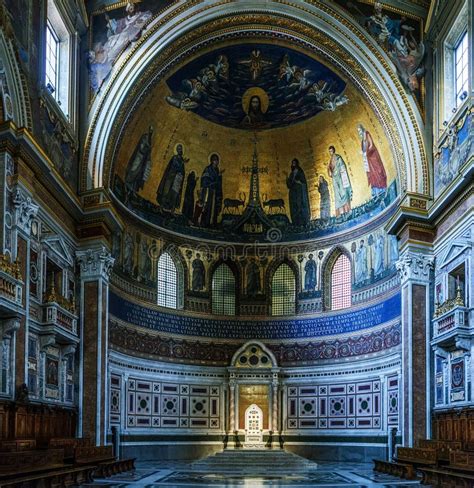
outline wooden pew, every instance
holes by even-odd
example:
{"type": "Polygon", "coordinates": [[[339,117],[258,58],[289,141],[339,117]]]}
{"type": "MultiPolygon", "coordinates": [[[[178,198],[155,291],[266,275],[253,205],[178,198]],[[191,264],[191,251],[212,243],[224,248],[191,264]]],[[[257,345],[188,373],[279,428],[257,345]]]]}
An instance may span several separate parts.
{"type": "Polygon", "coordinates": [[[465,471],[474,473],[474,451],[452,451],[450,454],[449,464],[449,468],[454,470],[465,471]]]}
{"type": "Polygon", "coordinates": [[[436,468],[432,467],[420,467],[419,470],[422,474],[422,484],[431,486],[434,488],[474,488],[474,475],[460,472],[449,469],[436,468]]]}
{"type": "Polygon", "coordinates": [[[462,449],[462,443],[458,441],[452,441],[432,440],[424,439],[418,441],[418,447],[422,449],[435,449],[437,452],[438,462],[449,463],[450,459],[450,452],[453,451],[462,449]]]}
{"type": "Polygon", "coordinates": [[[91,466],[75,467],[70,466],[65,468],[39,473],[31,473],[28,475],[20,474],[10,478],[4,477],[0,477],[0,488],[19,488],[40,486],[44,488],[71,487],[93,482],[93,474],[95,467],[91,466]]]}
{"type": "Polygon", "coordinates": [[[436,466],[438,462],[438,454],[436,449],[424,448],[420,448],[398,447],[396,457],[396,462],[411,464],[416,467],[421,466],[436,466]]]}
{"type": "Polygon", "coordinates": [[[6,440],[0,441],[0,452],[10,452],[27,451],[36,450],[36,441],[33,439],[23,439],[21,440],[6,440]]]}
{"type": "Polygon", "coordinates": [[[64,467],[64,451],[61,449],[45,450],[7,452],[0,455],[0,477],[19,476],[17,475],[31,472],[39,472],[56,470],[64,467]]]}
{"type": "Polygon", "coordinates": [[[415,467],[411,464],[381,460],[374,459],[374,471],[387,474],[409,480],[417,479],[415,467]]]}
{"type": "Polygon", "coordinates": [[[92,446],[92,440],[89,438],[52,438],[47,440],[47,447],[51,449],[57,449],[59,448],[64,449],[65,460],[73,462],[75,454],[75,449],[79,447],[87,447],[92,446]]]}
{"type": "Polygon", "coordinates": [[[374,458],[374,471],[385,473],[405,479],[416,479],[416,471],[419,466],[436,466],[438,461],[437,449],[428,448],[416,448],[398,447],[396,457],[393,461],[378,460],[374,458]]]}
{"type": "Polygon", "coordinates": [[[94,473],[94,478],[106,478],[116,474],[132,470],[134,469],[134,465],[135,459],[116,459],[113,454],[112,446],[89,446],[87,447],[77,447],[74,451],[74,462],[76,466],[81,466],[92,465],[96,466],[94,473]]]}

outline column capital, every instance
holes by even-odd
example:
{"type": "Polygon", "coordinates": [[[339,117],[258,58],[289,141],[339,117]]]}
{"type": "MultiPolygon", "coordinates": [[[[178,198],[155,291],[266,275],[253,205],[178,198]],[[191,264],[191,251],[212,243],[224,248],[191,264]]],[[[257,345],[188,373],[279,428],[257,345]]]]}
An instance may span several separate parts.
{"type": "Polygon", "coordinates": [[[109,251],[105,246],[101,246],[101,247],[78,251],[76,253],[76,258],[79,265],[82,279],[101,279],[108,280],[110,274],[115,260],[109,251]]]}
{"type": "Polygon", "coordinates": [[[0,328],[0,339],[6,338],[4,337],[6,336],[10,336],[14,334],[15,332],[19,330],[20,326],[20,319],[15,317],[15,318],[6,319],[1,323],[0,328]]]}
{"type": "Polygon", "coordinates": [[[18,187],[14,190],[12,199],[15,210],[15,223],[17,227],[28,235],[30,235],[32,223],[38,212],[39,206],[33,202],[32,198],[18,187]]]}
{"type": "Polygon", "coordinates": [[[433,256],[417,252],[407,250],[401,254],[400,258],[396,263],[396,267],[402,283],[412,280],[418,281],[429,282],[431,272],[434,268],[434,260],[433,256]]]}

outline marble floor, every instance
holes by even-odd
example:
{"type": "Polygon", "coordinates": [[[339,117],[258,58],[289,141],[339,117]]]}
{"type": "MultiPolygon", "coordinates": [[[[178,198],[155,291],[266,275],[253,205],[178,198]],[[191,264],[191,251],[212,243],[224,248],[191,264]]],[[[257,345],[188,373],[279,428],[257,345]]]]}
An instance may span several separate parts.
{"type": "Polygon", "coordinates": [[[92,484],[84,485],[91,488],[175,488],[201,488],[205,487],[220,488],[257,488],[276,487],[283,488],[298,487],[305,488],[310,487],[339,488],[409,488],[420,485],[418,481],[405,481],[385,474],[373,473],[372,464],[319,462],[317,469],[281,475],[272,473],[272,467],[268,466],[268,473],[263,475],[241,475],[234,473],[223,473],[196,471],[191,462],[181,461],[164,461],[160,462],[136,462],[136,470],[132,473],[126,473],[102,480],[98,479],[92,484]]]}

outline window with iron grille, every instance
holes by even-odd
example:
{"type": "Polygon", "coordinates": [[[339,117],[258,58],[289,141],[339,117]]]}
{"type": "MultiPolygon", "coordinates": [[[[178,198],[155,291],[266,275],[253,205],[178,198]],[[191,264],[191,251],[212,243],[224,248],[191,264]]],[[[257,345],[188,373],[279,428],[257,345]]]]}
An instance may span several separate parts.
{"type": "Polygon", "coordinates": [[[169,253],[165,252],[160,257],[158,261],[158,305],[174,309],[178,308],[178,272],[177,267],[169,253]]]}
{"type": "Polygon", "coordinates": [[[291,315],[295,314],[296,294],[296,284],[294,272],[287,264],[283,263],[278,267],[273,276],[272,281],[272,315],[276,316],[287,315],[291,315]]]}
{"type": "Polygon", "coordinates": [[[331,275],[331,309],[336,310],[346,308],[351,306],[351,264],[349,259],[346,255],[341,254],[334,263],[331,275]]]}
{"type": "Polygon", "coordinates": [[[228,265],[223,263],[214,272],[212,280],[212,313],[220,315],[235,315],[236,309],[236,283],[234,274],[228,265]]]}

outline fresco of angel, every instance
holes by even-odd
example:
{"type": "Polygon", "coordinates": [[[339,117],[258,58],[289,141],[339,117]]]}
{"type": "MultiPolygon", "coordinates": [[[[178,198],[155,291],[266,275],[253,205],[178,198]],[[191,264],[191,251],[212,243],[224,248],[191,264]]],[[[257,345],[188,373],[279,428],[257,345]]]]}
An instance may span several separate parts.
{"type": "Polygon", "coordinates": [[[107,39],[105,43],[96,43],[93,48],[89,53],[89,62],[91,74],[91,83],[93,91],[98,91],[103,82],[110,72],[115,61],[124,50],[133,42],[138,40],[147,23],[152,17],[152,11],[140,11],[138,6],[129,0],[125,8],[125,17],[117,19],[111,19],[107,13],[105,14],[107,25],[107,39]]]}
{"type": "Polygon", "coordinates": [[[417,42],[413,35],[413,28],[406,26],[402,26],[402,36],[394,42],[389,52],[390,57],[392,60],[402,81],[412,93],[419,90],[419,80],[424,74],[425,70],[423,62],[425,55],[425,47],[423,42],[417,42]]]}

